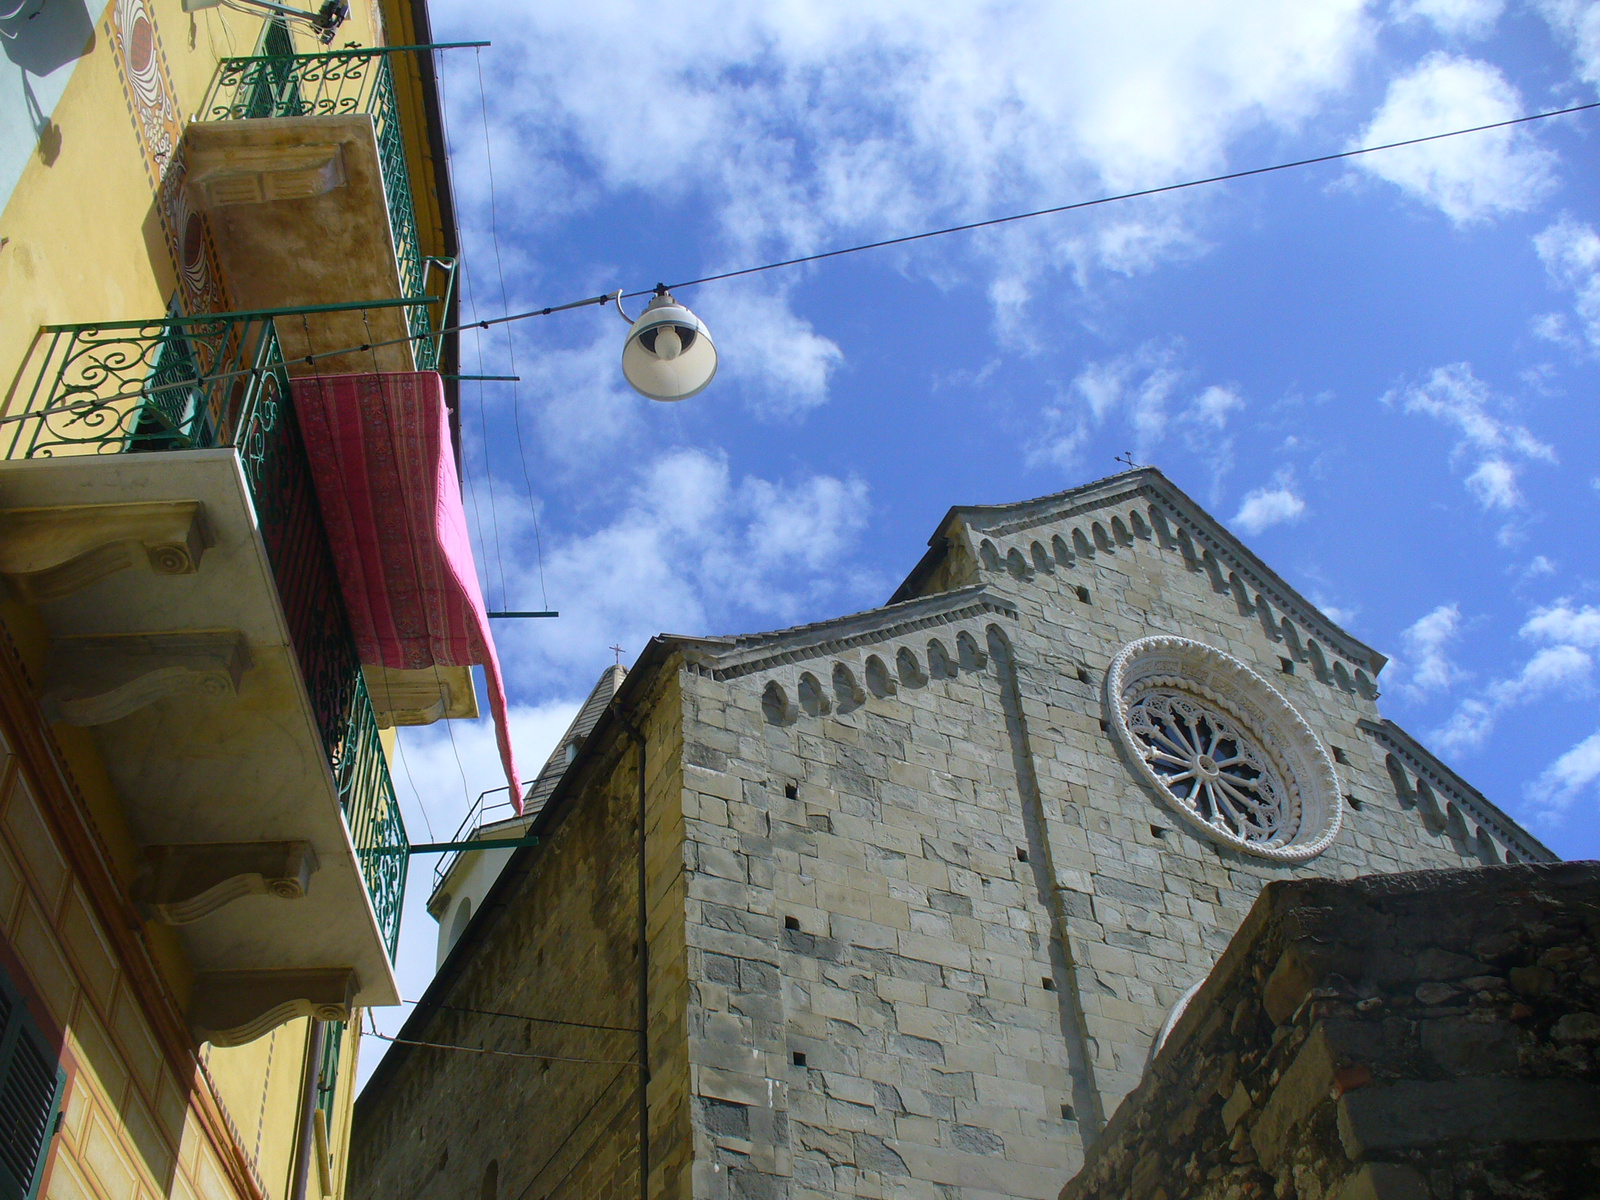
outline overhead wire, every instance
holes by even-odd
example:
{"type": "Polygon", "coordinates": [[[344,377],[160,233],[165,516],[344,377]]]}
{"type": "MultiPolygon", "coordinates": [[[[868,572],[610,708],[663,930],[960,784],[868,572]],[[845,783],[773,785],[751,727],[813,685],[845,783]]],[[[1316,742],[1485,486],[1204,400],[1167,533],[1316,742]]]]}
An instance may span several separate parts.
{"type": "Polygon", "coordinates": [[[625,1068],[636,1065],[633,1059],[624,1060],[572,1057],[548,1054],[499,1050],[448,1043],[439,1043],[385,1035],[374,1031],[370,1036],[395,1044],[424,1048],[455,1051],[512,1058],[592,1065],[617,1065],[625,1068]]]}
{"type": "MultiPolygon", "coordinates": [[[[682,288],[1008,223],[1320,164],[1563,116],[1600,108],[1600,100],[1465,128],[1142,189],[856,245],[664,285],[669,291],[682,288]]],[[[486,330],[494,326],[570,310],[656,294],[657,289],[649,288],[630,292],[616,291],[560,304],[461,323],[436,330],[291,358],[295,363],[315,361],[472,329],[486,330]]],[[[188,379],[66,404],[49,410],[51,414],[98,409],[119,399],[133,399],[171,390],[191,389],[197,381],[188,379]]],[[[206,383],[260,374],[263,368],[251,367],[205,375],[206,383]]],[[[38,411],[0,415],[0,425],[42,418],[38,411]]],[[[231,314],[205,314],[209,320],[231,314]]]]}
{"type": "MultiPolygon", "coordinates": [[[[637,1027],[618,1026],[550,1018],[536,1017],[508,1012],[444,1004],[430,1006],[443,1010],[546,1024],[559,1025],[605,1032],[637,1033],[637,1027]]],[[[415,1006],[420,1005],[419,1001],[402,1000],[401,1004],[415,1006]]]]}
{"type": "MultiPolygon", "coordinates": [[[[544,609],[550,608],[545,580],[538,506],[532,483],[517,394],[517,371],[514,334],[507,328],[507,345],[512,383],[512,408],[518,448],[536,539],[536,556],[544,609]]],[[[497,227],[497,204],[481,50],[475,52],[477,74],[480,91],[480,102],[490,206],[490,229],[502,301],[502,312],[510,308],[497,227]]]]}
{"type": "MultiPolygon", "coordinates": [[[[395,740],[407,778],[410,783],[420,812],[431,839],[435,838],[428,812],[405,756],[404,743],[397,733],[395,740]]],[[[386,671],[383,677],[384,699],[387,708],[392,712],[394,708],[390,681],[386,671]]],[[[309,319],[303,312],[301,318],[302,330],[306,346],[310,347],[313,341],[309,319]]],[[[312,368],[312,378],[317,385],[320,395],[323,384],[314,362],[312,368]]],[[[341,487],[345,494],[346,504],[349,505],[348,478],[341,472],[341,487]]],[[[361,310],[365,331],[370,335],[367,310],[361,310]]],[[[376,354],[374,350],[374,371],[377,372],[376,354]]],[[[412,554],[413,567],[415,566],[413,549],[412,554]]]]}
{"type": "MultiPolygon", "coordinates": [[[[491,527],[494,533],[493,550],[501,587],[502,607],[508,607],[504,564],[499,535],[492,464],[489,454],[484,379],[483,330],[474,329],[477,369],[477,391],[480,433],[483,440],[486,471],[490,500],[491,527]]],[[[485,537],[481,504],[476,487],[468,476],[463,481],[473,509],[473,517],[487,573],[490,541],[485,537]]],[[[464,255],[459,258],[459,269],[469,311],[476,320],[477,310],[469,265],[464,255]]],[[[448,149],[452,141],[445,90],[441,81],[439,106],[442,131],[448,149]]],[[[444,77],[442,51],[435,51],[437,77],[442,81],[444,77]]],[[[494,582],[491,575],[486,582],[494,582]]]]}
{"type": "MultiPolygon", "coordinates": [[[[439,665],[432,643],[433,631],[428,623],[421,568],[417,560],[417,538],[407,506],[402,503],[397,506],[404,529],[407,558],[415,585],[416,602],[423,615],[423,624],[429,638],[429,659],[435,685],[442,700],[449,694],[440,674],[439,665]]],[[[402,460],[387,395],[383,395],[379,406],[389,443],[391,459],[398,472],[402,460]]],[[[471,795],[455,736],[453,720],[449,719],[446,705],[445,726],[463,787],[464,800],[470,804],[471,795]]],[[[382,373],[376,349],[371,349],[373,375],[381,379],[382,373]]],[[[371,342],[370,319],[368,309],[361,311],[364,330],[371,342]]],[[[390,682],[385,671],[385,688],[389,688],[390,682]]]]}
{"type": "MultiPolygon", "coordinates": [[[[518,1200],[523,1200],[550,1165],[565,1149],[579,1129],[583,1128],[596,1108],[628,1070],[637,1064],[630,1062],[623,1065],[599,1091],[588,1107],[573,1125],[566,1136],[537,1169],[530,1178],[528,1183],[518,1195],[518,1200]]],[[[562,1177],[557,1186],[564,1182],[571,1172],[586,1157],[586,1153],[579,1156],[574,1165],[562,1177]]],[[[546,1191],[547,1196],[555,1192],[553,1188],[546,1191]]]]}

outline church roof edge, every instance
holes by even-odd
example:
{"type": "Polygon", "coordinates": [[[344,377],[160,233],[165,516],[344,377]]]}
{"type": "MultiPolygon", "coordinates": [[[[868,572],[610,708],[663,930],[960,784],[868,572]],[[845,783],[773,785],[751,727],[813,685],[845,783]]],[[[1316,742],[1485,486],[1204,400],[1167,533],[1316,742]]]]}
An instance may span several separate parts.
{"type": "Polygon", "coordinates": [[[987,505],[960,505],[949,508],[929,539],[929,549],[889,600],[891,605],[902,601],[929,576],[948,550],[948,534],[953,522],[962,521],[978,532],[1003,535],[1064,518],[1130,495],[1145,494],[1163,500],[1169,518],[1176,517],[1188,527],[1190,536],[1231,562],[1231,566],[1307,629],[1313,630],[1350,661],[1369,666],[1376,677],[1388,662],[1387,656],[1354,637],[1284,580],[1243,542],[1156,467],[1146,466],[1112,475],[1055,493],[1017,502],[987,505]]]}
{"type": "Polygon", "coordinates": [[[660,640],[681,650],[692,665],[709,669],[716,678],[730,678],[759,670],[778,662],[828,653],[854,645],[885,639],[905,630],[956,621],[983,611],[1014,618],[1018,614],[1014,603],[980,583],[955,590],[920,596],[818,622],[755,634],[709,638],[661,634],[660,640]]]}

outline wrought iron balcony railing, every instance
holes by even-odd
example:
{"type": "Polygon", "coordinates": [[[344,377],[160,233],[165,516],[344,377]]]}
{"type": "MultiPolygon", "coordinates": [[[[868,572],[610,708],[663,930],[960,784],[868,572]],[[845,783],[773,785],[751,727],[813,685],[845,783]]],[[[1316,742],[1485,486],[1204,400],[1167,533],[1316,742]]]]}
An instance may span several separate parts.
{"type": "MultiPolygon", "coordinates": [[[[196,119],[202,121],[367,114],[372,117],[403,296],[421,296],[426,290],[426,272],[431,265],[449,271],[453,285],[454,261],[426,257],[421,250],[402,127],[388,55],[415,47],[379,47],[306,54],[274,54],[223,59],[196,119]]],[[[427,370],[437,367],[440,346],[426,305],[409,306],[407,313],[418,369],[427,370]]]]}
{"type": "Polygon", "coordinates": [[[0,414],[6,459],[227,448],[238,451],[304,682],[371,900],[391,959],[396,949],[407,862],[407,840],[369,697],[366,692],[290,391],[272,313],[241,313],[42,328],[0,414]]]}

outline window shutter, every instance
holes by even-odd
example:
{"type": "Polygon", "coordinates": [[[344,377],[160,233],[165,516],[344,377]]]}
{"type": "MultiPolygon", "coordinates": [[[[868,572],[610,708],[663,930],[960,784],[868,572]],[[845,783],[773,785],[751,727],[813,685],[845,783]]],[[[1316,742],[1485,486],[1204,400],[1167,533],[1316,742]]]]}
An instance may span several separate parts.
{"type": "Polygon", "coordinates": [[[21,997],[4,973],[0,970],[0,1200],[30,1200],[36,1194],[65,1081],[65,1073],[35,1025],[21,997]]]}

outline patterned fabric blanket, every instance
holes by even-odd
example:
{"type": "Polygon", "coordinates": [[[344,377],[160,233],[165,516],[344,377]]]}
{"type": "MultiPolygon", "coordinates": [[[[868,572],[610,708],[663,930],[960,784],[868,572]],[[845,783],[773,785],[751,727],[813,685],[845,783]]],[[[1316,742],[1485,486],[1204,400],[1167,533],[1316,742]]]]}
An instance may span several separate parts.
{"type": "Polygon", "coordinates": [[[499,749],[517,811],[521,811],[522,793],[510,744],[504,688],[473,558],[450,440],[441,377],[435,372],[313,376],[293,380],[294,401],[361,662],[399,669],[421,669],[436,665],[484,667],[499,749]]]}

